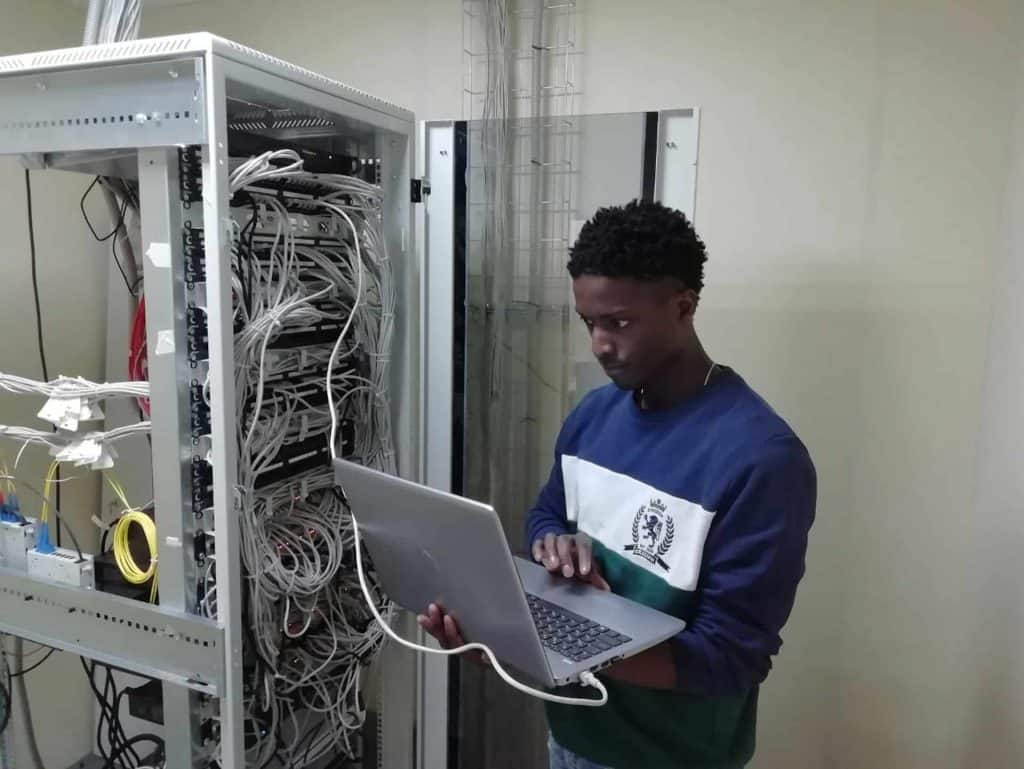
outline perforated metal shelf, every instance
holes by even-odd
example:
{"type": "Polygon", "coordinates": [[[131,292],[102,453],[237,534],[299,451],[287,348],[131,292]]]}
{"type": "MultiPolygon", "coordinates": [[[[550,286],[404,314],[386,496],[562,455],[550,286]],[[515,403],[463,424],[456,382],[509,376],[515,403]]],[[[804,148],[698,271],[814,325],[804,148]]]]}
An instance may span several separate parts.
{"type": "Polygon", "coordinates": [[[22,573],[0,568],[0,632],[11,634],[212,695],[223,691],[223,631],[212,621],[98,591],[79,589],[33,579],[22,573]]]}

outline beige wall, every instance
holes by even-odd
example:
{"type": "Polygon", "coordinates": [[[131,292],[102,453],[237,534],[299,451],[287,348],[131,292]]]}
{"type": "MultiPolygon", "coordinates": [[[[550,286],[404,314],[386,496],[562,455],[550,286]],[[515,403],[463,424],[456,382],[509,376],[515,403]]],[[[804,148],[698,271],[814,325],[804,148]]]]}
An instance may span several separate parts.
{"type": "MultiPolygon", "coordinates": [[[[924,0],[712,2],[582,0],[581,111],[597,112],[697,105],[703,111],[696,220],[712,254],[700,326],[714,356],[737,367],[794,425],[810,446],[820,472],[820,503],[805,580],[777,667],[763,693],[758,768],[911,767],[942,769],[1024,766],[1019,729],[1024,662],[1019,569],[1020,533],[1016,459],[1024,382],[1024,354],[1017,350],[1021,278],[1006,255],[1021,255],[1024,185],[1020,53],[1024,37],[1024,9],[1015,0],[924,0]],[[988,333],[993,282],[1000,297],[991,347],[988,333]],[[983,395],[990,400],[979,445],[983,395]]],[[[410,107],[423,119],[461,116],[461,2],[207,0],[146,13],[146,34],[208,29],[309,66],[410,107]]],[[[79,24],[57,3],[21,2],[5,13],[0,48],[46,47],[77,39],[79,24]]],[[[8,237],[0,248],[14,271],[0,288],[5,329],[16,316],[18,333],[5,335],[2,349],[30,373],[33,351],[23,242],[8,237]]],[[[47,321],[66,330],[49,334],[85,375],[102,360],[102,348],[72,343],[72,331],[103,287],[76,274],[73,308],[47,321]]],[[[17,172],[3,166],[4,184],[6,232],[20,233],[17,172]]],[[[53,707],[74,707],[54,693],[72,679],[71,665],[35,674],[53,707]]],[[[69,239],[63,258],[81,255],[82,232],[71,216],[43,236],[69,239]]],[[[85,739],[62,710],[44,713],[70,743],[85,739]]],[[[59,290],[61,261],[44,268],[45,291],[59,290]]],[[[73,211],[74,188],[52,190],[73,211]]]]}
{"type": "MultiPolygon", "coordinates": [[[[584,108],[595,111],[695,104],[703,108],[697,218],[712,258],[701,325],[715,355],[736,365],[795,426],[809,444],[820,471],[820,502],[806,576],[778,665],[763,694],[758,767],[955,767],[1024,765],[1022,748],[1003,748],[1001,761],[971,763],[965,757],[977,705],[1008,685],[967,641],[979,597],[966,590],[975,576],[973,482],[994,261],[1001,248],[1007,168],[1012,161],[1010,131],[1024,19],[1016,2],[651,3],[643,14],[621,3],[589,1],[584,108]],[[974,685],[974,700],[962,697],[961,684],[981,677],[997,688],[974,685]]],[[[1020,708],[985,729],[994,741],[1007,742],[1020,708]]],[[[1013,573],[992,570],[986,609],[1004,606],[996,591],[1013,573]]],[[[1024,671],[1024,654],[1003,645],[1000,660],[1015,677],[1024,671]]]]}
{"type": "MultiPolygon", "coordinates": [[[[696,223],[712,254],[700,326],[714,356],[737,367],[791,421],[812,449],[820,473],[820,501],[805,580],[778,665],[763,694],[758,767],[965,767],[977,733],[1004,740],[1019,711],[990,724],[976,708],[990,694],[1012,692],[995,667],[982,665],[965,631],[980,610],[970,586],[982,536],[972,510],[975,460],[994,265],[1001,248],[1019,48],[1024,40],[1022,8],[1012,0],[964,3],[953,0],[708,2],[583,0],[580,111],[600,113],[698,105],[702,118],[696,223]],[[974,681],[972,701],[960,691],[965,680],[974,681]]],[[[284,12],[265,0],[242,4],[224,0],[151,14],[145,23],[154,33],[204,28],[257,45],[397,101],[430,118],[461,116],[460,6],[459,2],[292,2],[284,12]]],[[[1024,653],[1000,645],[1006,667],[1024,676],[1024,653]]],[[[999,766],[1024,765],[1024,748],[1006,748],[999,766]]],[[[987,609],[1004,606],[991,596],[1009,575],[992,570],[987,609]]]]}
{"type": "MultiPolygon", "coordinates": [[[[808,572],[778,665],[763,694],[759,766],[940,767],[973,766],[961,759],[973,706],[959,691],[962,680],[989,670],[968,647],[965,629],[975,617],[967,587],[974,574],[972,495],[994,259],[1000,251],[1018,55],[1024,36],[1019,2],[650,3],[639,5],[588,0],[583,86],[587,111],[695,104],[703,109],[696,221],[712,252],[701,327],[714,355],[737,366],[795,426],[810,446],[820,472],[819,518],[812,538],[808,572]]],[[[1024,654],[1003,654],[1012,670],[1024,670],[1024,654]]],[[[1024,766],[1024,752],[1012,760],[987,766],[1024,766]]]]}
{"type": "Polygon", "coordinates": [[[1019,470],[1020,442],[1024,427],[1024,304],[1020,301],[1024,286],[1024,144],[1024,62],[1022,58],[1017,90],[1013,158],[1004,215],[1006,221],[1005,248],[996,270],[992,330],[988,348],[983,422],[978,444],[976,503],[972,516],[965,578],[969,617],[960,652],[963,657],[961,691],[969,712],[962,731],[962,744],[958,746],[963,766],[1019,766],[1024,755],[1024,737],[1018,725],[1024,708],[1024,665],[1020,664],[1024,645],[1024,592],[1021,587],[1021,554],[1024,550],[1024,528],[1021,524],[1021,501],[1024,497],[1024,477],[1019,470]]]}
{"type": "MultiPolygon", "coordinates": [[[[105,309],[108,250],[94,243],[78,213],[78,201],[88,181],[84,177],[55,173],[33,173],[33,200],[45,347],[51,377],[63,373],[101,380],[105,350],[105,309]]],[[[31,286],[23,170],[15,160],[4,158],[0,162],[0,260],[3,267],[0,290],[0,371],[36,378],[41,378],[31,286]]],[[[93,726],[93,700],[77,655],[54,654],[50,661],[27,677],[40,751],[47,769],[62,769],[91,750],[93,726]]],[[[83,12],[57,0],[3,0],[0,27],[0,55],[78,44],[84,22],[83,12]]],[[[96,477],[66,483],[62,495],[62,511],[71,517],[84,547],[92,550],[96,529],[88,522],[99,496],[96,477]]],[[[6,395],[0,397],[0,423],[45,427],[35,416],[41,401],[6,395]]],[[[39,489],[49,461],[43,450],[27,449],[17,474],[39,489]]],[[[24,734],[20,712],[10,728],[17,766],[29,766],[22,738],[24,734]]],[[[23,489],[20,496],[26,510],[38,509],[39,500],[23,489]]],[[[0,448],[10,460],[20,446],[4,441],[0,448]]],[[[109,226],[101,205],[96,207],[98,228],[109,226]]]]}

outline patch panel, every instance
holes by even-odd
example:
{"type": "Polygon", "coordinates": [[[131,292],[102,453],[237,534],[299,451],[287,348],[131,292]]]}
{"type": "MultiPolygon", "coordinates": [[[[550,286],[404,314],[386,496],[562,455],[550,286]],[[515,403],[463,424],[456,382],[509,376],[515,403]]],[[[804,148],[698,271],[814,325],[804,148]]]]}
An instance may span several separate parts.
{"type": "Polygon", "coordinates": [[[27,570],[27,552],[36,546],[37,539],[36,520],[29,518],[18,521],[0,521],[0,567],[23,571],[27,570]]]}
{"type": "Polygon", "coordinates": [[[27,551],[27,573],[32,577],[92,590],[95,586],[95,574],[93,556],[88,554],[80,555],[75,551],[64,548],[54,548],[52,552],[44,552],[34,549],[27,551]]]}

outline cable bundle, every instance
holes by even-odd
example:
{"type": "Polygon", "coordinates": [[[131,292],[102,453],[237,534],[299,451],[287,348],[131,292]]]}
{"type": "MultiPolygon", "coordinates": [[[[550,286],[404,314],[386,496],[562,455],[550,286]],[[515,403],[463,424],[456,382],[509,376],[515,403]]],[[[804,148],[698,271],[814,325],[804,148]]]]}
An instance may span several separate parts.
{"type": "Polygon", "coordinates": [[[91,400],[98,400],[117,397],[148,397],[150,390],[148,382],[144,381],[109,383],[95,383],[79,378],[59,377],[51,382],[43,382],[0,372],[0,389],[15,394],[34,394],[52,398],[77,398],[91,400]]]}
{"type": "Polygon", "coordinates": [[[140,434],[144,435],[150,432],[151,425],[150,421],[146,421],[115,428],[109,431],[101,431],[86,433],[56,433],[18,426],[0,425],[0,437],[6,437],[29,444],[47,445],[52,449],[60,450],[87,441],[92,441],[99,444],[111,444],[132,436],[140,434]]]}
{"type": "Polygon", "coordinates": [[[139,734],[129,738],[122,723],[120,714],[123,699],[128,693],[127,688],[119,689],[111,667],[94,661],[89,661],[82,657],[80,661],[92,691],[100,707],[100,712],[95,735],[95,745],[107,767],[122,767],[142,769],[143,760],[162,759],[164,752],[164,740],[152,734],[139,734]],[[96,675],[98,670],[102,675],[102,690],[97,683],[96,675]]]}
{"type": "Polygon", "coordinates": [[[101,44],[136,39],[140,30],[142,6],[142,0],[90,0],[83,39],[83,45],[101,44]]]}
{"type": "MultiPolygon", "coordinates": [[[[396,298],[382,228],[382,190],[352,177],[307,174],[297,153],[284,150],[233,163],[231,181],[236,217],[232,261],[234,298],[236,402],[240,405],[238,422],[240,523],[246,604],[246,667],[247,764],[261,767],[275,760],[285,767],[304,767],[334,756],[356,757],[366,710],[360,692],[361,672],[379,650],[384,633],[366,608],[354,570],[355,556],[351,518],[334,489],[329,446],[368,465],[395,471],[387,385],[396,298]],[[298,214],[314,218],[324,225],[311,236],[297,234],[289,223],[298,214]]],[[[208,616],[216,616],[215,552],[200,567],[200,611],[208,616]]],[[[390,607],[378,590],[374,608],[390,617],[390,607]]],[[[209,402],[209,380],[200,387],[204,404],[209,402]]]]}

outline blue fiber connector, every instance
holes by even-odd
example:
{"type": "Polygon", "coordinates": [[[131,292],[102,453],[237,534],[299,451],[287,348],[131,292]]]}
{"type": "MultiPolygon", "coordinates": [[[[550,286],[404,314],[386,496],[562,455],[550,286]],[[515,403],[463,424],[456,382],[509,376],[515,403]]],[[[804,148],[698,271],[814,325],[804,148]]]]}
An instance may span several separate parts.
{"type": "Polygon", "coordinates": [[[50,541],[48,523],[40,523],[37,528],[37,536],[36,551],[45,554],[52,554],[56,549],[50,541]]]}
{"type": "Polygon", "coordinates": [[[13,523],[20,523],[24,522],[24,518],[21,513],[18,499],[16,493],[11,492],[7,497],[0,509],[0,520],[13,523]]]}
{"type": "Polygon", "coordinates": [[[16,523],[20,522],[20,515],[18,509],[17,498],[15,494],[10,494],[6,499],[0,493],[0,522],[16,523]]]}

